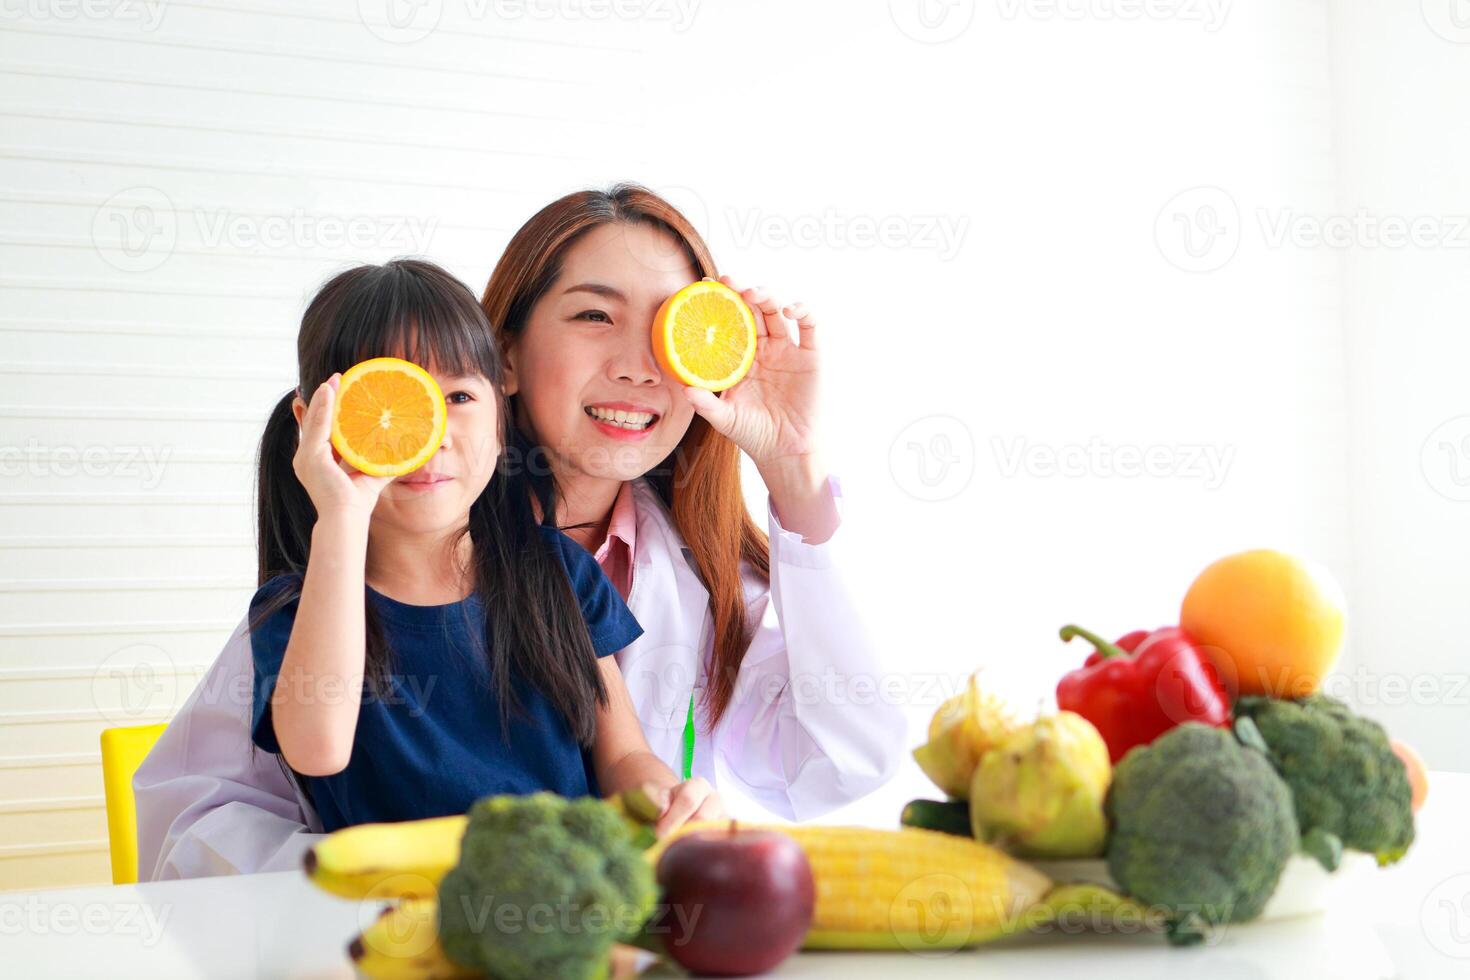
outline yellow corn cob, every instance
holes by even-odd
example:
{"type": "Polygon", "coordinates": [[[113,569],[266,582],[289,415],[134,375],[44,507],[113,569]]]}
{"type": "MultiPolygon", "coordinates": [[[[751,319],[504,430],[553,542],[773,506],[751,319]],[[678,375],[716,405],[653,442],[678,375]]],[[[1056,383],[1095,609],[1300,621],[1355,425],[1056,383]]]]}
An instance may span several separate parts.
{"type": "MultiPolygon", "coordinates": [[[[1038,870],[980,842],[950,834],[915,828],[884,830],[855,827],[739,825],[744,829],[776,830],[794,838],[808,856],[817,890],[813,923],[803,946],[809,949],[899,949],[915,951],[946,949],[975,945],[1029,926],[1028,913],[1050,889],[1052,881],[1038,870]]],[[[691,831],[729,828],[727,821],[685,825],[648,853],[655,863],[673,839],[691,831]]]]}

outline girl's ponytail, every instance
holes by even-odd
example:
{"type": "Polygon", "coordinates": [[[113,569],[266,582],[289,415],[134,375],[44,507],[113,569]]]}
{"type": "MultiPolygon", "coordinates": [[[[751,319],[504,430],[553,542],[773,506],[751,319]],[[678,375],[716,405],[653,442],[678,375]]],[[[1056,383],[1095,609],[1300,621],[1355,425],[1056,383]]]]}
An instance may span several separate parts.
{"type": "MultiPolygon", "coordinates": [[[[308,494],[295,476],[293,462],[298,443],[298,428],[292,409],[297,390],[291,389],[282,396],[270,412],[257,452],[256,509],[257,539],[257,589],[276,575],[286,572],[305,573],[311,527],[316,516],[308,494]]],[[[287,593],[278,595],[249,622],[252,632],[271,614],[300,593],[297,585],[287,593]]],[[[277,763],[289,780],[294,780],[282,756],[277,755],[277,763]]],[[[260,750],[252,738],[250,745],[252,760],[260,750]]]]}
{"type": "Polygon", "coordinates": [[[299,440],[299,429],[292,408],[297,392],[294,388],[281,397],[270,413],[258,448],[256,497],[257,519],[257,588],[274,576],[287,573],[305,574],[311,530],[316,514],[308,494],[295,475],[293,463],[299,440]]]}

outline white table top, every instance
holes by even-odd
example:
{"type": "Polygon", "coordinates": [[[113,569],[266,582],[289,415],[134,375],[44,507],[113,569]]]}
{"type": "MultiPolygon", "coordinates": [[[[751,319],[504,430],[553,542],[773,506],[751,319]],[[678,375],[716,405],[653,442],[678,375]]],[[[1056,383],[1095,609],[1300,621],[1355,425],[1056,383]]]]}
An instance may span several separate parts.
{"type": "MultiPolygon", "coordinates": [[[[1413,849],[1397,866],[1356,875],[1329,913],[1286,921],[1234,926],[1210,945],[1174,950],[1152,935],[1054,935],[1022,937],[934,958],[901,953],[819,953],[797,955],[776,971],[781,977],[846,976],[894,977],[902,971],[934,976],[1056,977],[1071,974],[1088,980],[1170,978],[1395,978],[1470,977],[1470,774],[1434,773],[1413,849]]],[[[149,977],[244,977],[347,978],[355,975],[344,953],[347,942],[381,907],[339,899],[318,891],[296,872],[119,886],[0,893],[0,968],[9,977],[149,977]]]]}

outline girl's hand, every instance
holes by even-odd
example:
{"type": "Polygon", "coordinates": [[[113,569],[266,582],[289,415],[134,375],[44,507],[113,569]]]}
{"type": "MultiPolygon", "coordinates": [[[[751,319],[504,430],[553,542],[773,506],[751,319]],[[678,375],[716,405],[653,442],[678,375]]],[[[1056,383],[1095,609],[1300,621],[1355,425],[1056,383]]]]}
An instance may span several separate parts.
{"type": "Polygon", "coordinates": [[[293,460],[293,469],[314,504],[319,518],[341,515],[366,521],[371,515],[384,488],[393,481],[393,477],[375,477],[359,472],[338,457],[330,440],[332,414],[341,374],[335,373],[317,389],[306,408],[300,430],[300,441],[293,460]]]}
{"type": "Polygon", "coordinates": [[[717,820],[726,818],[727,814],[718,795],[704,777],[695,777],[672,787],[661,789],[651,786],[645,787],[651,798],[664,804],[663,812],[654,825],[654,835],[660,839],[690,820],[717,820]]]}
{"type": "Polygon", "coordinates": [[[684,392],[696,411],[718,431],[736,443],[762,470],[785,464],[816,453],[819,370],[815,319],[801,302],[783,307],[760,287],[739,290],[729,276],[722,276],[719,281],[737,290],[755,315],[757,330],[757,351],[750,372],[737,384],[718,395],[703,389],[686,387],[684,392]]]}

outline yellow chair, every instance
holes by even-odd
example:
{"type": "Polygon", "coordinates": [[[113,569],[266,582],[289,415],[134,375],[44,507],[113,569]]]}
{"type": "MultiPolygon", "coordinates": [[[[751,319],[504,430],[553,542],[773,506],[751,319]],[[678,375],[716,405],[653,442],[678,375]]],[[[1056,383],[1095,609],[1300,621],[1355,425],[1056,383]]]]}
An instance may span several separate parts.
{"type": "Polygon", "coordinates": [[[101,732],[101,757],[113,884],[135,883],[138,879],[136,814],[132,780],[135,772],[166,727],[166,722],[149,725],[107,728],[101,732]]]}

